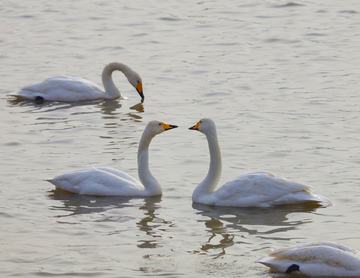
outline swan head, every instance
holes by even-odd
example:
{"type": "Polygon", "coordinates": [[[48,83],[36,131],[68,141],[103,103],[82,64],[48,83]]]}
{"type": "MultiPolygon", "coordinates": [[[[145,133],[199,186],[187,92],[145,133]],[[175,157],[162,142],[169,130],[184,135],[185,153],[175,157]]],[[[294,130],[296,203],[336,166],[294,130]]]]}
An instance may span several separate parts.
{"type": "Polygon", "coordinates": [[[144,131],[144,133],[150,134],[151,136],[155,136],[167,130],[173,129],[179,127],[175,125],[170,125],[160,121],[154,120],[149,122],[144,131]]]}
{"type": "Polygon", "coordinates": [[[191,130],[196,130],[201,132],[205,134],[205,135],[216,134],[216,128],[215,124],[213,120],[209,118],[203,118],[195,125],[189,128],[191,130]]]}
{"type": "Polygon", "coordinates": [[[137,72],[133,71],[132,73],[127,76],[129,83],[136,89],[140,96],[142,100],[143,103],[144,99],[143,88],[142,80],[140,76],[137,72]]]}

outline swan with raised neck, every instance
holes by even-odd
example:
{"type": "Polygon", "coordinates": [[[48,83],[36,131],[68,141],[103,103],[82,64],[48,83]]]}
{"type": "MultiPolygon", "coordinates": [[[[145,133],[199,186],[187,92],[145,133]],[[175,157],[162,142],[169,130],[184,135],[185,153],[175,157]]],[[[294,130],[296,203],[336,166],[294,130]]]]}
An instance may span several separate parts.
{"type": "Polygon", "coordinates": [[[126,173],[112,168],[102,167],[71,171],[59,175],[51,179],[47,180],[58,188],[74,193],[87,195],[106,196],[157,196],[162,194],[162,187],[150,171],[148,162],[149,156],[149,146],[153,138],[164,131],[176,128],[177,126],[173,125],[169,125],[159,121],[150,121],[146,127],[141,137],[138,149],[138,174],[140,182],[136,179],[126,173]]]}
{"type": "Polygon", "coordinates": [[[294,204],[313,202],[331,204],[329,200],[322,196],[313,194],[310,186],[297,183],[269,172],[263,171],[242,174],[225,183],[225,184],[215,191],[221,176],[222,166],[221,155],[215,123],[210,118],[203,118],[195,125],[189,128],[191,130],[196,130],[205,134],[207,139],[210,155],[210,163],[209,170],[205,178],[196,188],[193,193],[192,198],[193,202],[202,204],[222,206],[247,207],[267,207],[275,205],[294,204]]]}

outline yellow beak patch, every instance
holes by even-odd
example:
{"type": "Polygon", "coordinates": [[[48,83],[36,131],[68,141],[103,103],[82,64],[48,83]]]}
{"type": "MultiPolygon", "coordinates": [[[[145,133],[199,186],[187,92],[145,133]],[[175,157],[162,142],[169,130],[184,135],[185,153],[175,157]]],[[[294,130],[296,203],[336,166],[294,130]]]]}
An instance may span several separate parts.
{"type": "Polygon", "coordinates": [[[142,93],[143,89],[142,84],[140,81],[137,85],[136,90],[140,93],[142,93]]]}
{"type": "Polygon", "coordinates": [[[200,124],[200,120],[196,125],[190,128],[190,129],[194,130],[198,130],[200,124]]]}
{"type": "Polygon", "coordinates": [[[165,123],[161,123],[162,127],[166,130],[173,129],[171,128],[175,128],[178,126],[174,125],[170,125],[165,123]]]}

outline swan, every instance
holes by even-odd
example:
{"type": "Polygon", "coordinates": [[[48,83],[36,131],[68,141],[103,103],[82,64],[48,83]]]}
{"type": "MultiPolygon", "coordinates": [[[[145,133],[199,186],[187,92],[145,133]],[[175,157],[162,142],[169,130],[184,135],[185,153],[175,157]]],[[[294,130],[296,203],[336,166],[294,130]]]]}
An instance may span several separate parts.
{"type": "Polygon", "coordinates": [[[318,195],[312,194],[310,186],[294,182],[269,172],[261,171],[250,173],[245,173],[237,176],[223,185],[218,190],[214,191],[220,179],[222,167],[221,156],[215,123],[210,118],[205,118],[200,120],[197,124],[189,128],[191,130],[196,130],[205,134],[207,138],[210,154],[210,165],[208,173],[204,180],[197,186],[193,193],[192,198],[193,202],[203,204],[221,206],[246,207],[269,207],[274,205],[297,204],[307,202],[319,202],[332,203],[326,198],[318,195]]]}
{"type": "Polygon", "coordinates": [[[310,243],[302,244],[291,247],[276,250],[271,252],[268,257],[261,258],[255,261],[269,267],[271,271],[286,273],[290,273],[292,272],[312,276],[360,276],[360,252],[356,250],[340,244],[332,242],[312,242],[310,243]]]}
{"type": "Polygon", "coordinates": [[[157,196],[162,194],[162,189],[160,185],[150,172],[148,162],[148,148],[152,138],[164,131],[178,127],[176,126],[163,123],[159,121],[152,121],[147,124],[140,140],[138,151],[138,174],[141,182],[140,182],[131,176],[121,171],[111,168],[104,167],[76,170],[67,172],[46,180],[47,181],[53,184],[58,188],[74,193],[87,195],[106,196],[157,196]]]}
{"type": "Polygon", "coordinates": [[[122,72],[127,78],[129,82],[137,91],[143,102],[144,98],[141,77],[128,66],[122,63],[115,62],[109,64],[103,69],[102,76],[102,80],[105,91],[95,83],[79,77],[59,76],[51,77],[40,83],[31,84],[24,87],[18,92],[10,93],[7,95],[22,99],[41,101],[45,100],[48,101],[74,102],[87,100],[108,99],[115,99],[121,96],[120,92],[115,85],[111,76],[113,71],[118,70],[122,72]]]}

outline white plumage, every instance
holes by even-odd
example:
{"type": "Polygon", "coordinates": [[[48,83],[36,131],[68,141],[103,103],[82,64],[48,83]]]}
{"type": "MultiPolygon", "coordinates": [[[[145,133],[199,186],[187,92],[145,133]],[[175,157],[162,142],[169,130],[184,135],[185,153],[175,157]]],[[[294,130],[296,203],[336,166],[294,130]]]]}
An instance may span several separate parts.
{"type": "Polygon", "coordinates": [[[120,92],[115,85],[112,78],[112,72],[119,69],[127,78],[129,82],[138,92],[142,99],[144,99],[142,84],[142,80],[138,74],[125,64],[115,62],[107,65],[104,69],[102,75],[102,80],[105,91],[95,83],[79,77],[61,76],[57,76],[46,79],[42,82],[28,85],[24,87],[18,92],[8,94],[9,96],[13,96],[19,99],[55,101],[68,102],[74,102],[86,100],[109,99],[115,99],[121,96],[120,92]]]}
{"type": "Polygon", "coordinates": [[[244,207],[267,207],[275,205],[294,204],[309,202],[317,202],[332,203],[326,198],[312,193],[310,186],[297,183],[269,172],[263,171],[242,174],[225,183],[222,187],[215,191],[217,185],[220,179],[222,167],[220,148],[219,147],[215,123],[211,119],[205,118],[189,129],[200,131],[206,135],[208,142],[210,154],[210,167],[206,177],[197,187],[192,194],[193,202],[210,205],[244,207]]]}
{"type": "Polygon", "coordinates": [[[101,196],[156,196],[162,194],[162,189],[159,183],[153,176],[150,171],[148,163],[148,148],[152,138],[166,130],[178,127],[173,125],[169,125],[158,121],[150,121],[143,132],[139,145],[138,152],[138,174],[141,182],[121,171],[115,169],[103,167],[78,170],[66,172],[55,177],[47,180],[58,188],[71,192],[81,194],[101,196]]]}
{"type": "Polygon", "coordinates": [[[356,250],[340,244],[332,242],[314,242],[294,246],[273,251],[266,257],[258,259],[256,262],[261,263],[269,267],[271,271],[286,273],[290,273],[292,272],[312,276],[360,276],[360,252],[356,250]]]}

